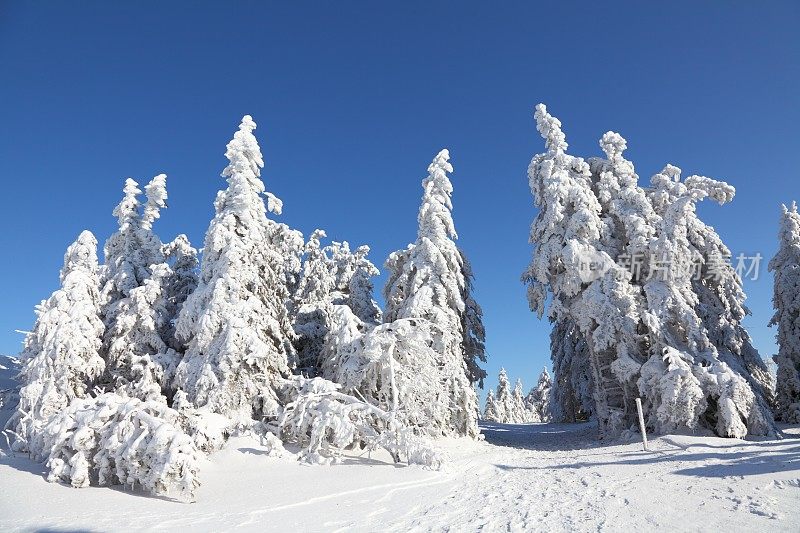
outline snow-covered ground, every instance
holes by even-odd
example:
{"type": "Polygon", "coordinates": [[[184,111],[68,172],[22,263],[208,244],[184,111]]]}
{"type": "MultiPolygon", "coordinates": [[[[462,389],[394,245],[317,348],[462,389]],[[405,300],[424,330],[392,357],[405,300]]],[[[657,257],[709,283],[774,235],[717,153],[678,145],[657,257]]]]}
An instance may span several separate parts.
{"type": "Polygon", "coordinates": [[[0,457],[0,531],[63,530],[110,531],[132,530],[209,531],[233,530],[330,531],[423,530],[485,531],[631,531],[642,530],[699,531],[798,531],[800,527],[800,429],[790,429],[784,441],[756,442],[705,437],[667,436],[651,440],[651,452],[643,452],[639,443],[599,444],[593,425],[510,425],[484,424],[485,442],[449,440],[440,442],[450,459],[442,471],[389,464],[384,457],[352,457],[335,466],[309,466],[266,456],[264,448],[248,438],[236,438],[204,466],[197,502],[188,504],[106,488],[76,489],[44,481],[44,468],[23,457],[0,457]]]}

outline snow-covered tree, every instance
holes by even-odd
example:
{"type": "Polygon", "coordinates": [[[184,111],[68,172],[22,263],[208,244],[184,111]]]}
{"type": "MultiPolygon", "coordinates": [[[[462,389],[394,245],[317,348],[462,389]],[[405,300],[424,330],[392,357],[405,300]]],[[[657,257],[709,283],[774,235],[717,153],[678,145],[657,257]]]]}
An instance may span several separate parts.
{"type": "Polygon", "coordinates": [[[24,349],[20,356],[22,367],[19,377],[22,383],[19,395],[19,405],[16,415],[10,419],[7,427],[12,428],[16,437],[13,446],[15,450],[27,451],[37,458],[42,458],[45,452],[44,427],[52,417],[67,408],[71,401],[86,397],[104,369],[104,363],[99,354],[103,327],[100,317],[100,298],[96,238],[88,231],[84,231],[66,252],[60,278],[62,286],[36,308],[37,320],[32,332],[26,336],[24,349]]]}
{"type": "Polygon", "coordinates": [[[247,114],[227,147],[226,156],[230,162],[221,175],[227,179],[228,188],[218,194],[215,204],[215,215],[207,231],[198,286],[183,305],[177,324],[177,335],[187,346],[186,353],[177,370],[175,384],[185,391],[190,402],[229,417],[237,425],[249,426],[253,418],[277,417],[280,405],[278,391],[281,378],[288,376],[294,358],[293,333],[287,310],[288,296],[286,257],[282,254],[287,234],[266,216],[267,209],[280,212],[281,202],[273,195],[266,192],[259,175],[264,162],[254,134],[255,122],[247,114]],[[261,195],[266,195],[268,200],[266,207],[261,195]]]}
{"type": "Polygon", "coordinates": [[[498,383],[495,396],[495,401],[497,417],[495,421],[502,423],[507,423],[511,421],[513,416],[513,407],[510,383],[505,369],[501,367],[498,377],[498,383]]]}
{"type": "Polygon", "coordinates": [[[147,200],[143,209],[138,197],[142,194],[135,180],[128,178],[123,189],[124,197],[112,213],[118,218],[119,229],[104,243],[105,261],[103,272],[102,287],[104,321],[108,330],[115,317],[117,303],[129,295],[130,291],[141,285],[150,274],[150,265],[164,263],[164,258],[161,242],[152,230],[153,223],[160,215],[160,209],[166,206],[166,175],[155,176],[145,188],[147,200]]]}
{"type": "Polygon", "coordinates": [[[369,246],[361,245],[352,256],[352,273],[348,281],[347,295],[343,303],[349,306],[355,315],[363,322],[370,325],[378,325],[382,319],[382,312],[374,298],[374,284],[372,279],[380,273],[375,266],[367,257],[370,250],[369,246]]]}
{"type": "Polygon", "coordinates": [[[166,176],[162,174],[155,177],[145,187],[146,203],[140,206],[137,196],[141,193],[133,180],[126,180],[125,196],[114,212],[119,220],[119,229],[106,243],[106,256],[103,312],[105,320],[105,333],[102,353],[106,362],[104,385],[109,390],[123,389],[130,395],[144,399],[154,399],[170,392],[169,382],[179,359],[178,354],[169,346],[174,344],[172,322],[180,302],[171,301],[170,284],[175,283],[174,290],[180,293],[187,289],[181,279],[174,277],[172,269],[168,266],[165,252],[192,254],[180,238],[166,247],[153,231],[153,224],[160,216],[160,210],[167,206],[166,176]]]}
{"type": "Polygon", "coordinates": [[[362,246],[352,253],[347,242],[333,242],[330,246],[322,247],[319,239],[327,235],[321,230],[315,230],[306,245],[305,255],[297,289],[292,302],[294,329],[297,336],[295,343],[298,356],[298,369],[302,375],[315,376],[320,372],[322,352],[327,341],[335,305],[346,305],[362,323],[362,330],[380,324],[381,312],[373,298],[372,278],[379,272],[367,258],[369,247],[362,246]]]}
{"type": "Polygon", "coordinates": [[[165,281],[164,294],[167,317],[164,321],[165,328],[162,332],[162,337],[169,347],[179,353],[183,353],[184,347],[180,340],[176,338],[175,323],[185,302],[198,285],[198,264],[197,251],[190,243],[186,235],[181,234],[164,247],[164,253],[170,272],[165,281]]]}
{"type": "Polygon", "coordinates": [[[517,379],[511,397],[511,403],[512,407],[508,422],[518,424],[528,422],[528,416],[525,407],[523,393],[523,385],[521,379],[517,379]]]}
{"type": "Polygon", "coordinates": [[[525,399],[525,405],[531,422],[549,422],[553,420],[551,407],[552,385],[552,381],[546,367],[545,367],[539,377],[537,384],[529,393],[525,399]]]}
{"type": "Polygon", "coordinates": [[[462,323],[464,356],[467,363],[467,375],[472,383],[482,387],[486,376],[486,370],[480,367],[480,363],[486,363],[487,359],[485,351],[485,329],[483,323],[483,310],[473,297],[474,286],[473,288],[474,276],[471,265],[463,251],[459,250],[461,256],[463,276],[465,283],[462,293],[465,305],[465,312],[461,315],[462,323]]]}
{"type": "MultiPolygon", "coordinates": [[[[653,177],[650,188],[640,188],[632,164],[623,157],[627,142],[615,132],[606,133],[599,142],[607,157],[586,160],[566,154],[568,146],[559,121],[540,104],[536,111],[537,126],[545,140],[547,151],[534,157],[529,167],[529,181],[539,213],[531,228],[531,242],[536,244],[533,260],[522,279],[527,282],[531,308],[541,316],[549,293],[553,297],[549,316],[559,328],[577,327],[576,342],[586,342],[585,370],[592,388],[593,413],[598,417],[602,434],[615,434],[635,423],[634,397],[643,396],[648,425],[658,432],[705,426],[724,436],[764,435],[775,430],[767,407],[769,386],[761,372],[763,364],[755,355],[740,322],[745,312],[740,282],[732,271],[723,272],[721,285],[702,280],[720,271],[710,266],[724,248],[713,230],[698,221],[694,205],[707,197],[724,204],[733,198],[734,188],[725,183],[694,175],[680,181],[680,170],[670,165],[653,177]],[[701,281],[693,280],[692,270],[701,264],[701,281]],[[722,299],[722,304],[710,305],[714,298],[722,299]]],[[[568,365],[554,358],[559,391],[563,384],[583,386],[588,380],[564,379],[563,371],[573,368],[575,359],[568,365]]],[[[558,358],[583,354],[572,349],[579,345],[571,342],[559,346],[558,358]]],[[[576,406],[578,397],[574,392],[570,401],[576,406]]]]}
{"type": "Polygon", "coordinates": [[[332,293],[335,287],[335,281],[332,262],[321,245],[320,239],[327,236],[323,230],[318,229],[313,232],[305,246],[305,253],[297,288],[293,296],[293,327],[296,335],[295,342],[299,373],[312,377],[316,375],[320,363],[319,359],[329,331],[329,319],[332,293]]]}
{"type": "Polygon", "coordinates": [[[124,390],[125,394],[145,400],[158,400],[171,395],[171,383],[180,357],[173,349],[169,347],[162,336],[169,328],[167,322],[170,316],[169,302],[166,297],[166,283],[170,279],[172,272],[168,265],[164,263],[150,266],[152,272],[142,285],[131,290],[129,296],[120,301],[110,337],[112,341],[107,353],[107,370],[111,377],[114,390],[119,391],[124,390]]]}
{"type": "Polygon", "coordinates": [[[400,319],[374,327],[366,326],[346,305],[334,305],[331,316],[331,326],[322,359],[321,376],[341,385],[344,393],[360,397],[384,410],[397,412],[398,418],[415,433],[433,437],[462,435],[463,417],[455,390],[459,383],[453,377],[461,367],[451,360],[443,362],[440,356],[449,337],[430,321],[416,318],[400,319]]]}
{"type": "Polygon", "coordinates": [[[418,217],[418,236],[416,242],[404,250],[392,253],[386,263],[389,275],[384,292],[386,302],[385,321],[390,322],[403,318],[424,318],[434,323],[446,336],[443,343],[445,351],[439,353],[443,363],[453,368],[451,405],[458,411],[458,431],[463,435],[477,435],[477,399],[470,380],[483,378],[476,368],[475,360],[481,358],[474,342],[474,338],[482,338],[482,327],[478,329],[480,314],[475,304],[469,317],[465,297],[470,286],[465,277],[465,267],[462,254],[453,240],[457,238],[451,212],[451,196],[453,188],[447,173],[453,171],[447,150],[442,150],[434,159],[428,169],[429,175],[423,181],[424,194],[418,217]],[[475,329],[471,332],[465,331],[465,325],[475,329]]]}
{"type": "Polygon", "coordinates": [[[550,338],[551,354],[554,372],[553,399],[551,406],[553,420],[559,422],[572,422],[588,420],[592,415],[594,407],[593,390],[588,360],[589,354],[587,345],[581,333],[573,321],[569,320],[560,320],[554,323],[550,338]]]}
{"type": "Polygon", "coordinates": [[[299,444],[302,448],[299,458],[307,462],[328,464],[339,459],[343,450],[355,447],[371,451],[378,448],[386,449],[397,463],[404,459],[407,463],[438,468],[442,460],[427,440],[422,438],[404,423],[397,409],[385,410],[352,396],[342,393],[340,385],[320,378],[309,379],[294,376],[290,390],[294,391],[279,423],[281,436],[289,442],[299,444]]]}
{"type": "Polygon", "coordinates": [[[784,205],[780,224],[779,237],[779,248],[774,258],[770,261],[769,268],[774,274],[774,292],[773,301],[775,312],[770,324],[778,327],[777,337],[779,352],[774,358],[777,365],[776,418],[784,422],[796,424],[800,422],[800,214],[798,214],[797,204],[793,203],[789,209],[784,205]]]}
{"type": "Polygon", "coordinates": [[[495,422],[499,422],[498,417],[498,412],[497,405],[493,389],[489,389],[487,395],[485,407],[482,419],[486,421],[495,422]]]}

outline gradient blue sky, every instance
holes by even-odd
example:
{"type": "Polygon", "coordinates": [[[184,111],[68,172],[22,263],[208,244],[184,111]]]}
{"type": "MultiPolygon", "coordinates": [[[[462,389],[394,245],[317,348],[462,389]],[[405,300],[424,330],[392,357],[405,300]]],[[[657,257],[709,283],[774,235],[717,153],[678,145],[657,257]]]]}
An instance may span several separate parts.
{"type": "MultiPolygon", "coordinates": [[[[526,179],[527,163],[543,147],[531,117],[533,105],[542,101],[562,120],[573,154],[600,155],[597,140],[609,129],[628,138],[629,152],[643,181],[670,162],[690,172],[727,180],[737,188],[737,199],[728,206],[705,205],[700,209],[736,252],[774,254],[780,203],[800,198],[796,158],[800,151],[800,5],[796,2],[683,2],[654,3],[576,2],[217,2],[4,2],[0,2],[0,170],[3,182],[0,278],[0,352],[17,353],[22,337],[12,331],[31,327],[34,305],[56,288],[64,249],[86,227],[102,242],[116,227],[111,213],[127,176],[144,183],[157,173],[167,172],[170,201],[156,229],[165,241],[183,232],[199,247],[211,215],[215,192],[223,186],[224,148],[243,114],[253,114],[267,165],[263,174],[268,189],[285,201],[284,221],[308,234],[322,226],[332,239],[370,244],[375,264],[415,238],[417,211],[427,165],[439,149],[449,147],[454,165],[454,215],[462,246],[474,264],[478,300],[484,307],[491,386],[501,365],[530,385],[549,358],[548,325],[529,313],[519,276],[529,260],[528,227],[535,214],[526,179]]],[[[745,283],[754,316],[747,322],[762,356],[774,351],[773,332],[766,327],[771,314],[771,278],[763,267],[760,281],[745,283]]]]}

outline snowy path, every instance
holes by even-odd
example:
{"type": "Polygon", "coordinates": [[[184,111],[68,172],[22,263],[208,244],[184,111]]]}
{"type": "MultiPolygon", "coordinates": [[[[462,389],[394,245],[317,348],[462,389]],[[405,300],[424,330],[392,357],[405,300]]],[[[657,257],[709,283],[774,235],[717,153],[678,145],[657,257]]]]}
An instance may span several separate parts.
{"type": "Polygon", "coordinates": [[[391,465],[374,459],[354,458],[334,467],[311,467],[264,456],[263,448],[246,439],[238,439],[212,459],[201,473],[204,481],[196,504],[183,504],[106,488],[74,489],[44,482],[41,468],[24,458],[0,458],[0,531],[48,529],[97,531],[140,530],[158,531],[281,530],[324,531],[443,531],[526,531],[720,530],[731,531],[798,531],[800,527],[800,431],[794,430],[787,440],[775,442],[748,442],[723,439],[675,436],[654,439],[651,452],[644,453],[636,443],[601,446],[596,440],[592,425],[545,425],[517,426],[485,425],[486,443],[455,440],[442,442],[451,459],[443,472],[391,465]]]}

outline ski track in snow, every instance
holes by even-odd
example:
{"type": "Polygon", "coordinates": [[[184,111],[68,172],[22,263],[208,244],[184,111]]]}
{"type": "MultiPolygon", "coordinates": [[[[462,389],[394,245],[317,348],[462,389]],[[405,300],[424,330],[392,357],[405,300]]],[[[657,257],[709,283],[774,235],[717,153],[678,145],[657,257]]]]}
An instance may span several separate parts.
{"type": "Polygon", "coordinates": [[[201,473],[204,482],[196,503],[186,504],[105,488],[75,489],[43,481],[43,468],[23,458],[0,458],[0,531],[64,530],[111,531],[123,530],[268,531],[656,531],[798,531],[800,527],[800,428],[792,429],[783,441],[752,441],[686,436],[666,436],[651,440],[651,452],[642,452],[640,443],[600,443],[593,425],[483,425],[486,441],[444,440],[441,445],[450,458],[441,472],[391,465],[382,457],[346,459],[333,467],[307,466],[264,456],[265,450],[247,438],[233,439],[226,449],[213,456],[201,473]]]}

